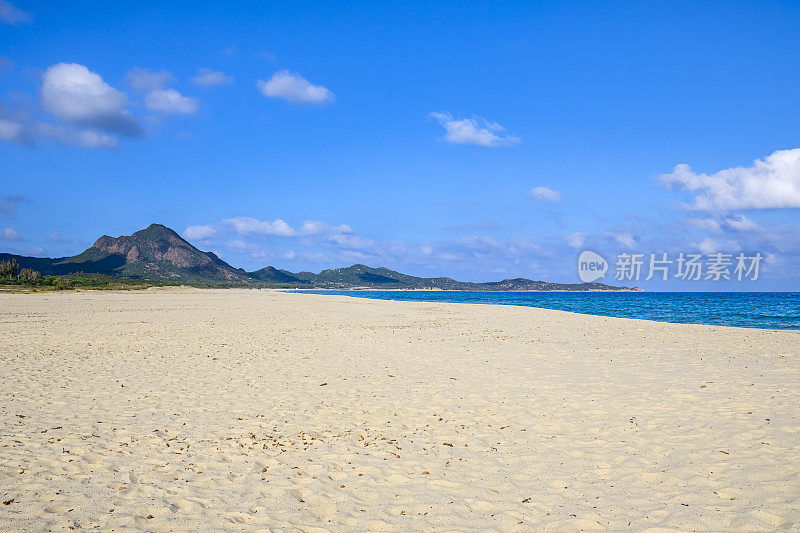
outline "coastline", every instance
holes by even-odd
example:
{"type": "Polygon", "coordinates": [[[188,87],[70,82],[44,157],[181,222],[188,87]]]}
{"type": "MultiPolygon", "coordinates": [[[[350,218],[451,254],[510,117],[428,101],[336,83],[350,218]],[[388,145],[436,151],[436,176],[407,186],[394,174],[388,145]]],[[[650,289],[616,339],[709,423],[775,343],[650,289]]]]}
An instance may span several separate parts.
{"type": "Polygon", "coordinates": [[[0,448],[4,501],[14,499],[0,510],[0,529],[37,529],[73,527],[184,529],[202,522],[211,528],[307,528],[376,530],[441,529],[644,529],[649,527],[753,530],[797,527],[800,486],[796,436],[800,430],[798,332],[663,323],[588,315],[530,307],[392,301],[272,291],[158,288],[132,292],[98,291],[0,295],[3,363],[0,378],[9,385],[0,396],[5,447],[0,448]]]}

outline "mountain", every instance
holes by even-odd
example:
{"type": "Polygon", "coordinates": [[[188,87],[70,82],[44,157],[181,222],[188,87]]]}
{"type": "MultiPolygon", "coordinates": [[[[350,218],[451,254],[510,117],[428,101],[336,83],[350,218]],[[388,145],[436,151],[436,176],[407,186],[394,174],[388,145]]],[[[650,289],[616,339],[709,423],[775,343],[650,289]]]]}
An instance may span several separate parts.
{"type": "MultiPolygon", "coordinates": [[[[624,287],[612,286],[600,283],[563,284],[519,278],[486,283],[460,282],[447,277],[423,278],[408,275],[385,268],[374,268],[359,264],[348,267],[321,271],[318,275],[308,272],[293,273],[268,267],[259,271],[247,273],[251,276],[267,271],[280,273],[282,283],[292,283],[321,288],[338,289],[355,288],[353,287],[418,290],[422,289],[441,290],[488,291],[620,291],[637,290],[624,287]]],[[[270,280],[278,282],[277,277],[270,280]]]]}
{"type": "Polygon", "coordinates": [[[305,283],[303,279],[299,278],[297,275],[285,270],[280,270],[268,265],[267,267],[261,269],[253,272],[248,272],[247,275],[256,280],[269,283],[305,283]]]}
{"type": "Polygon", "coordinates": [[[202,252],[183,239],[171,229],[159,224],[153,224],[148,227],[129,236],[113,237],[105,235],[99,238],[92,247],[75,256],[52,259],[17,256],[9,254],[0,254],[0,261],[16,257],[21,268],[32,268],[47,276],[79,272],[108,274],[116,277],[194,283],[248,283],[253,281],[243,270],[234,268],[210,252],[202,252]]]}
{"type": "Polygon", "coordinates": [[[361,288],[455,290],[478,291],[622,291],[641,290],[595,283],[565,284],[518,278],[486,283],[460,282],[447,277],[423,278],[405,274],[385,268],[375,268],[360,264],[342,268],[323,270],[319,273],[305,272],[295,273],[270,266],[251,272],[234,268],[211,252],[204,252],[196,248],[168,227],[158,224],[154,224],[129,236],[112,237],[105,235],[99,238],[92,247],[75,256],[58,258],[39,258],[0,253],[0,261],[16,258],[21,268],[31,268],[45,275],[61,275],[79,272],[104,274],[123,278],[203,284],[222,284],[231,286],[252,285],[273,285],[334,289],[361,288]]]}

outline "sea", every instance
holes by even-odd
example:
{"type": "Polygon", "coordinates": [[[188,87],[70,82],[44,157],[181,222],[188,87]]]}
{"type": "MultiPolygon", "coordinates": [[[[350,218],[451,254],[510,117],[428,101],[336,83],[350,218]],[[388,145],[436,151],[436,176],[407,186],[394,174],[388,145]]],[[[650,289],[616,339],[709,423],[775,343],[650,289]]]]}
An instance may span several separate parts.
{"type": "Polygon", "coordinates": [[[666,322],[772,329],[800,330],[800,293],[796,292],[494,292],[472,291],[334,290],[286,291],[389,300],[427,302],[445,302],[512,305],[560,310],[592,315],[643,319],[666,322]]]}

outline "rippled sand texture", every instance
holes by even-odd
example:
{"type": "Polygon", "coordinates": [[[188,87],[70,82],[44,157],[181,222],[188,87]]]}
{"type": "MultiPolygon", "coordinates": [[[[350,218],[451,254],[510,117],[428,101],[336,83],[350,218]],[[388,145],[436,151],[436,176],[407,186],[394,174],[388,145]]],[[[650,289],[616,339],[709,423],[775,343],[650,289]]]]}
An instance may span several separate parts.
{"type": "Polygon", "coordinates": [[[643,529],[652,528],[768,530],[800,527],[800,337],[798,333],[668,324],[586,316],[532,308],[377,301],[329,296],[236,290],[0,295],[0,530],[83,528],[170,530],[192,529],[415,530],[643,529]]]}

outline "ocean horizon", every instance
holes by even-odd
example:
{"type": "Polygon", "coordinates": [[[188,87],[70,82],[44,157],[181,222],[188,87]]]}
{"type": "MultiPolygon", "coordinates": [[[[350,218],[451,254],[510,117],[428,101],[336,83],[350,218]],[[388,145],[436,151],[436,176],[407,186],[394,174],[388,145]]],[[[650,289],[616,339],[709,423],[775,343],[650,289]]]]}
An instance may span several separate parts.
{"type": "Polygon", "coordinates": [[[443,291],[354,289],[350,290],[288,290],[284,292],[296,292],[346,296],[384,300],[511,305],[542,308],[609,317],[642,319],[663,322],[767,329],[800,330],[800,292],[570,292],[550,291],[532,292],[510,291],[443,291]]]}

